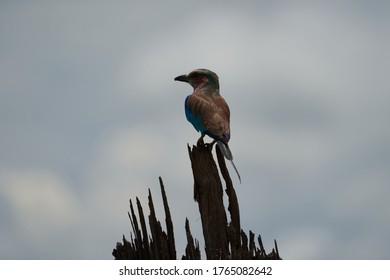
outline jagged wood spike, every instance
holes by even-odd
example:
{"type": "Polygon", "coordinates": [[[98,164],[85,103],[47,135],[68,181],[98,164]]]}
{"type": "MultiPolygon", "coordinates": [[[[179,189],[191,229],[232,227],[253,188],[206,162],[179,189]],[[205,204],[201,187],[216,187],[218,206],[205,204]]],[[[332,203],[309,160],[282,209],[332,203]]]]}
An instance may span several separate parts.
{"type": "Polygon", "coordinates": [[[276,255],[278,259],[280,258],[278,248],[276,239],[274,239],[274,244],[276,252],[276,255]]]}
{"type": "Polygon", "coordinates": [[[133,209],[132,202],[131,198],[129,201],[130,207],[130,212],[128,212],[128,216],[131,223],[132,228],[134,233],[135,233],[135,229],[134,224],[132,217],[133,209]]]}
{"type": "Polygon", "coordinates": [[[251,259],[255,257],[255,250],[254,235],[252,231],[249,231],[249,254],[251,259]]]}
{"type": "Polygon", "coordinates": [[[159,179],[164,208],[165,213],[165,217],[167,232],[167,243],[169,255],[169,259],[176,259],[176,254],[175,241],[174,234],[173,225],[169,208],[166,194],[162,179],[160,176],[159,179]]]}
{"type": "Polygon", "coordinates": [[[201,256],[199,248],[199,244],[196,239],[195,242],[191,233],[188,219],[186,217],[185,224],[185,229],[186,233],[187,243],[185,250],[185,255],[182,256],[182,260],[200,260],[201,258],[201,256]]]}
{"type": "Polygon", "coordinates": [[[266,258],[267,255],[266,254],[263,244],[262,240],[261,235],[258,235],[258,241],[260,248],[261,254],[263,258],[266,258]]]}
{"type": "Polygon", "coordinates": [[[148,189],[149,194],[148,197],[148,203],[150,212],[149,217],[149,224],[151,232],[152,237],[152,241],[151,243],[153,250],[154,255],[154,259],[161,259],[162,257],[161,244],[159,238],[160,235],[159,224],[156,217],[154,208],[153,201],[150,189],[148,189]]]}
{"type": "MultiPolygon", "coordinates": [[[[131,218],[133,225],[133,231],[135,235],[134,242],[137,249],[138,254],[139,254],[142,252],[142,239],[140,230],[139,230],[137,218],[134,211],[133,205],[131,199],[130,202],[131,218]]],[[[139,255],[137,259],[142,257],[143,256],[139,255]]]]}
{"type": "Polygon", "coordinates": [[[219,146],[216,146],[216,151],[218,162],[219,167],[222,175],[226,184],[226,193],[228,196],[229,205],[228,203],[228,210],[230,214],[231,219],[232,233],[231,239],[229,241],[236,246],[239,247],[241,246],[240,233],[241,228],[240,221],[240,214],[238,201],[237,196],[232,183],[228,170],[226,166],[225,159],[221,151],[220,150],[219,146]]]}
{"type": "Polygon", "coordinates": [[[137,196],[136,200],[138,212],[139,217],[141,226],[142,234],[143,254],[142,254],[144,259],[149,259],[150,257],[150,251],[148,239],[148,234],[145,221],[144,215],[143,211],[142,206],[137,196]]]}

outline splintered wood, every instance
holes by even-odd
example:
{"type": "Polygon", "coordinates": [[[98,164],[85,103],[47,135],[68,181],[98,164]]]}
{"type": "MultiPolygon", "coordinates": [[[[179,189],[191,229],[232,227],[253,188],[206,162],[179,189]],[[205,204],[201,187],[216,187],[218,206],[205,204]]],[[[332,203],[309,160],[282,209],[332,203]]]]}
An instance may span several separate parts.
{"type": "MultiPolygon", "coordinates": [[[[215,259],[280,259],[276,241],[274,240],[275,248],[266,254],[260,234],[257,238],[257,246],[255,240],[255,234],[249,231],[249,239],[241,227],[238,200],[223,156],[217,145],[216,150],[219,168],[225,183],[225,191],[228,197],[228,209],[230,220],[228,220],[223,201],[223,187],[216,162],[213,157],[210,146],[202,142],[188,149],[194,180],[194,198],[198,205],[201,218],[206,257],[210,260],[215,259]]],[[[157,219],[150,190],[148,198],[149,214],[149,223],[150,235],[147,229],[143,211],[140,201],[136,198],[137,207],[139,220],[138,220],[130,199],[130,210],[128,214],[132,228],[132,232],[129,241],[123,236],[122,243],[118,242],[112,253],[115,259],[136,259],[140,260],[177,259],[173,225],[163,181],[159,179],[165,215],[165,225],[166,231],[162,230],[161,222],[157,219]]],[[[188,260],[201,259],[201,254],[198,241],[192,236],[188,219],[185,220],[185,230],[187,242],[184,255],[180,258],[188,260]]]]}

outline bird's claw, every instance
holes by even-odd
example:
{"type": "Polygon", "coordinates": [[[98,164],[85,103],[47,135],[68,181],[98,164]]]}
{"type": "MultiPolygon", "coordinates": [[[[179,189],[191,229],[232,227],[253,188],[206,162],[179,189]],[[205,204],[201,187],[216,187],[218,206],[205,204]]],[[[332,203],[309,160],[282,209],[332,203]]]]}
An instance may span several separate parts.
{"type": "Polygon", "coordinates": [[[207,148],[211,151],[213,147],[216,142],[216,140],[215,140],[210,143],[205,144],[207,148]]]}
{"type": "Polygon", "coordinates": [[[213,145],[212,143],[206,143],[205,146],[209,151],[212,151],[213,145]]]}
{"type": "Polygon", "coordinates": [[[199,138],[197,142],[197,146],[204,146],[205,145],[203,139],[203,137],[199,138]]]}

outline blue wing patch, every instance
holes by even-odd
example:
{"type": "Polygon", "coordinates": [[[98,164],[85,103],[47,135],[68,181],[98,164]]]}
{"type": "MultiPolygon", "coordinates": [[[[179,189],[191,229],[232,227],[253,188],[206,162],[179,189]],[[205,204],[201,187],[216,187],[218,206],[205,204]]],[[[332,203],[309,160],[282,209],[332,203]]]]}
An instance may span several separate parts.
{"type": "Polygon", "coordinates": [[[191,96],[187,96],[187,97],[185,100],[185,114],[187,119],[194,127],[199,133],[199,131],[202,133],[206,131],[206,128],[203,127],[201,123],[202,115],[200,114],[196,116],[194,116],[190,107],[188,104],[188,98],[191,96]]]}

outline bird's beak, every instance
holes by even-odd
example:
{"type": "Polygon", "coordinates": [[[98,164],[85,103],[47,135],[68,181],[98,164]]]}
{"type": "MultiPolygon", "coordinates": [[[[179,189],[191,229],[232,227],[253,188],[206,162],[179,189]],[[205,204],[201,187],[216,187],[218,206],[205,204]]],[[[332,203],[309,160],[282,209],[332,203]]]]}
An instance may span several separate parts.
{"type": "Polygon", "coordinates": [[[177,76],[177,77],[173,79],[176,81],[188,82],[187,83],[189,82],[188,77],[187,75],[179,75],[181,76],[177,76]]]}

